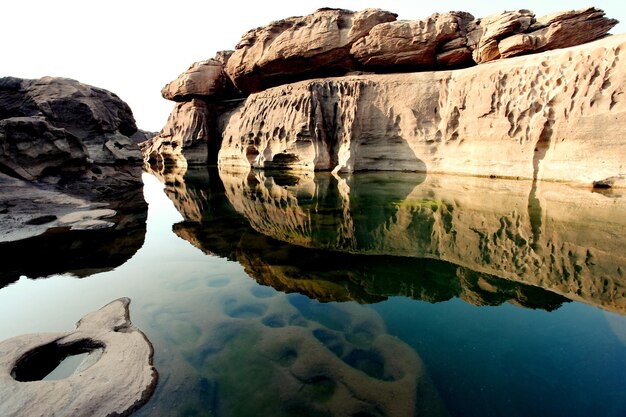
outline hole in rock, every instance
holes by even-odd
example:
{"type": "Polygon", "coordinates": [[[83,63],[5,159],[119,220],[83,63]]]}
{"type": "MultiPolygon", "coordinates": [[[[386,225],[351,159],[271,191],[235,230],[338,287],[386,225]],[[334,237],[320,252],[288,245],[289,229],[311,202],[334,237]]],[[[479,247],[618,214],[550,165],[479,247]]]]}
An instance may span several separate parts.
{"type": "Polygon", "coordinates": [[[42,380],[57,380],[69,377],[79,369],[84,370],[99,359],[105,346],[90,340],[82,340],[70,345],[59,345],[55,342],[39,347],[27,353],[19,359],[11,374],[14,379],[21,382],[37,381],[42,380]]]}

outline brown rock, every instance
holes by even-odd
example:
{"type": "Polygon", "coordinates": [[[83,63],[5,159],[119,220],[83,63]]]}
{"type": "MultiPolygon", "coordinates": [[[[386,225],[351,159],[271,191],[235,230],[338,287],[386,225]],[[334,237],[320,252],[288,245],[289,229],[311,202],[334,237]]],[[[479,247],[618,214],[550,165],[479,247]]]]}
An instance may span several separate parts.
{"type": "Polygon", "coordinates": [[[479,64],[500,58],[500,53],[498,49],[498,42],[504,38],[519,33],[525,32],[534,22],[534,14],[528,10],[518,10],[516,11],[508,11],[488,16],[469,23],[467,27],[467,44],[472,51],[474,61],[479,64]]]}
{"type": "Polygon", "coordinates": [[[389,68],[394,67],[433,67],[438,63],[444,65],[455,65],[462,64],[469,54],[456,51],[451,59],[449,54],[441,59],[437,56],[444,44],[454,45],[449,50],[461,49],[470,52],[465,46],[465,27],[474,17],[470,14],[462,12],[451,12],[442,14],[435,14],[423,20],[411,21],[401,21],[382,23],[373,27],[368,35],[355,42],[351,49],[353,56],[365,67],[389,68]]]}
{"type": "Polygon", "coordinates": [[[98,311],[88,314],[79,321],[75,331],[64,333],[47,333],[19,336],[0,343],[0,414],[9,417],[44,415],[71,415],[76,417],[117,416],[127,416],[147,402],[156,387],[157,372],[153,365],[153,348],[147,337],[130,322],[128,307],[131,299],[121,298],[108,304],[98,311]],[[90,354],[72,375],[64,379],[47,381],[41,379],[45,374],[44,369],[54,370],[54,361],[67,355],[86,352],[90,354]]]}
{"type": "Polygon", "coordinates": [[[504,58],[512,56],[568,47],[586,43],[600,38],[606,35],[619,21],[607,18],[602,10],[591,7],[589,8],[575,11],[561,12],[539,18],[529,29],[528,33],[511,36],[500,41],[498,45],[500,57],[504,58]]]}
{"type": "Polygon", "coordinates": [[[49,175],[73,175],[81,173],[95,179],[107,179],[117,171],[125,171],[120,177],[125,181],[141,184],[141,173],[140,166],[142,159],[140,150],[130,137],[138,131],[131,111],[127,104],[114,94],[105,90],[87,85],[71,79],[47,77],[36,80],[28,80],[11,77],[0,78],[0,150],[0,170],[23,179],[32,180],[49,175]],[[92,169],[95,164],[98,168],[92,169]]]}
{"type": "Polygon", "coordinates": [[[166,99],[179,102],[186,101],[199,97],[206,99],[218,100],[231,98],[238,95],[229,78],[224,71],[224,67],[230,56],[231,51],[220,51],[215,59],[211,59],[194,63],[188,70],[183,73],[175,80],[167,84],[161,91],[162,96],[166,99]]]}
{"type": "Polygon", "coordinates": [[[226,65],[226,70],[236,87],[245,93],[259,91],[268,87],[317,76],[344,74],[354,68],[354,62],[350,54],[352,44],[367,34],[377,24],[395,20],[395,14],[377,9],[368,9],[358,12],[327,8],[303,17],[293,17],[274,22],[266,26],[251,30],[244,35],[226,65]]]}

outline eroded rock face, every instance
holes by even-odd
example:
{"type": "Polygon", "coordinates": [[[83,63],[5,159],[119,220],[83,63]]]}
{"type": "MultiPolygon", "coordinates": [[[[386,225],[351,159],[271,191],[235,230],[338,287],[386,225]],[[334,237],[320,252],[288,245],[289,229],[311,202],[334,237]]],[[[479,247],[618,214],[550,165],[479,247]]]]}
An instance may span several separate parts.
{"type": "Polygon", "coordinates": [[[266,26],[251,30],[244,35],[236,47],[226,66],[226,70],[237,88],[246,93],[258,91],[271,86],[321,75],[342,74],[354,68],[353,59],[350,54],[352,44],[366,35],[377,24],[395,20],[395,14],[377,9],[366,9],[360,12],[338,9],[320,9],[314,13],[303,17],[294,17],[274,22],[266,26]]]}
{"type": "Polygon", "coordinates": [[[131,137],[138,132],[130,107],[114,94],[102,89],[86,85],[70,79],[47,77],[36,80],[27,80],[11,77],[0,78],[0,166],[4,172],[26,180],[32,180],[51,175],[59,176],[80,174],[98,180],[106,180],[111,175],[118,177],[121,181],[140,183],[141,152],[131,137]],[[99,166],[121,166],[126,167],[110,171],[99,166]]]}
{"type": "Polygon", "coordinates": [[[471,52],[465,45],[465,26],[475,18],[470,14],[462,12],[451,12],[442,14],[435,14],[423,20],[407,21],[398,21],[378,24],[364,37],[355,42],[351,49],[351,53],[363,67],[385,69],[396,68],[401,69],[420,68],[432,68],[438,66],[456,66],[471,63],[471,52]]]}
{"type": "Polygon", "coordinates": [[[365,75],[307,81],[273,88],[250,96],[229,119],[224,130],[218,164],[225,168],[286,168],[303,170],[330,169],[337,171],[380,170],[406,170],[568,181],[591,185],[593,181],[623,176],[626,145],[615,132],[626,132],[626,102],[622,99],[626,82],[626,62],[619,57],[626,46],[626,36],[620,35],[573,48],[542,53],[451,72],[446,71],[388,75],[365,75]]]}
{"type": "Polygon", "coordinates": [[[0,343],[0,412],[3,416],[14,417],[29,415],[62,415],[70,412],[72,416],[127,416],[147,402],[156,387],[157,371],[152,365],[153,353],[152,346],[144,334],[131,324],[128,307],[130,302],[129,298],[121,298],[82,318],[78,323],[76,331],[64,333],[47,333],[19,336],[0,343]],[[50,381],[40,380],[47,374],[41,371],[53,369],[57,361],[68,355],[85,352],[91,353],[73,374],[65,379],[50,381]]]}
{"type": "Polygon", "coordinates": [[[167,124],[158,135],[140,145],[146,161],[168,160],[181,164],[197,162],[206,163],[208,158],[208,144],[210,137],[210,119],[213,115],[209,105],[206,101],[199,99],[192,100],[176,104],[168,119],[167,124]]]}

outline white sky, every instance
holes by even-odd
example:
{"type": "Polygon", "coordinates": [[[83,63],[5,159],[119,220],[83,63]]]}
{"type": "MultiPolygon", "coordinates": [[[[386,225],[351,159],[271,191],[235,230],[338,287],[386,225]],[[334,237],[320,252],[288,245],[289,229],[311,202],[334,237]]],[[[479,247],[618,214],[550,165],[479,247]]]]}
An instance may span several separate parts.
{"type": "Polygon", "coordinates": [[[532,10],[539,16],[557,11],[583,8],[592,5],[605,10],[607,16],[623,21],[611,32],[615,34],[626,32],[626,0],[598,0],[593,4],[586,0],[504,0],[490,5],[485,2],[454,0],[427,1],[411,0],[402,1],[386,0],[271,0],[248,2],[244,1],[174,0],[170,1],[108,0],[10,0],[2,3],[0,30],[0,76],[14,76],[24,78],[37,78],[48,75],[73,78],[82,82],[107,89],[117,94],[130,105],[140,128],[155,131],[162,129],[174,104],[160,97],[161,86],[174,79],[194,62],[213,57],[216,51],[233,48],[247,30],[289,16],[308,14],[321,7],[336,7],[358,10],[368,7],[377,7],[397,13],[399,19],[421,19],[433,13],[454,10],[467,11],[478,17],[501,11],[524,8],[532,10]]]}

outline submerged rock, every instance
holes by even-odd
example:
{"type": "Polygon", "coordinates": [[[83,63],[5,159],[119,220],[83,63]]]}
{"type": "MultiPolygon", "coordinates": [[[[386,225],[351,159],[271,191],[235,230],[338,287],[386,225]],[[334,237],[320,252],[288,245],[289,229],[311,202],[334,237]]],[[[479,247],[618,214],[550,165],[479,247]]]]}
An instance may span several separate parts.
{"type": "Polygon", "coordinates": [[[145,334],[131,324],[129,313],[130,298],[121,298],[82,318],[78,323],[75,331],[63,333],[45,333],[19,336],[0,343],[0,414],[7,417],[46,415],[66,415],[92,417],[127,416],[147,402],[155,389],[158,375],[153,365],[153,348],[145,334]],[[80,353],[91,353],[72,375],[64,379],[48,381],[42,379],[67,356],[80,353]]]}

